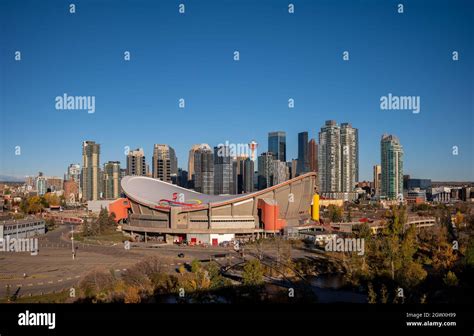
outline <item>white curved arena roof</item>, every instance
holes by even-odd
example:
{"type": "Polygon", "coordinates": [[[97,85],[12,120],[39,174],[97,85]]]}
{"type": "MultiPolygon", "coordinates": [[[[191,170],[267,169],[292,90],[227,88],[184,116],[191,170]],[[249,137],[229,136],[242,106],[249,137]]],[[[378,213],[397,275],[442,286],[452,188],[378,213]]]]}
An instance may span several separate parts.
{"type": "Polygon", "coordinates": [[[153,178],[142,176],[125,176],[121,182],[122,188],[127,196],[140,203],[149,205],[158,206],[161,200],[173,200],[174,193],[183,194],[184,198],[184,203],[190,202],[194,203],[198,201],[202,204],[217,203],[239,198],[245,195],[230,195],[226,196],[202,194],[182,187],[153,178]]]}

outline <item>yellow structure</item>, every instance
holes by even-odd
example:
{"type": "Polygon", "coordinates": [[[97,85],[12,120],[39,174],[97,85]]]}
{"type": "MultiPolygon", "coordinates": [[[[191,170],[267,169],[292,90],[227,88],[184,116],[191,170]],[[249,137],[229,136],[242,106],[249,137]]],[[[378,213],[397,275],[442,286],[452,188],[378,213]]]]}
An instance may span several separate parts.
{"type": "Polygon", "coordinates": [[[311,208],[311,216],[312,220],[317,221],[319,221],[319,208],[320,204],[319,195],[314,193],[311,208]]]}

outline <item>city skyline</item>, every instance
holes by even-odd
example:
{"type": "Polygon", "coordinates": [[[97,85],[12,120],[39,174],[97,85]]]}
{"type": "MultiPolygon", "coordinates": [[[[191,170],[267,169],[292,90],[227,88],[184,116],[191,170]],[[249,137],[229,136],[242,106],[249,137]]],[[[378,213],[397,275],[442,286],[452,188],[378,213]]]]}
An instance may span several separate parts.
{"type": "Polygon", "coordinates": [[[407,3],[404,15],[386,4],[371,2],[370,11],[361,3],[346,2],[336,8],[326,3],[298,3],[293,17],[286,12],[288,2],[230,4],[224,8],[211,1],[197,6],[188,3],[186,15],[180,16],[175,3],[146,4],[142,7],[108,6],[104,3],[79,4],[75,16],[69,15],[62,4],[51,2],[39,7],[28,1],[21,12],[15,10],[14,2],[2,2],[0,16],[6,28],[1,34],[4,47],[0,50],[3,85],[0,126],[0,175],[21,177],[42,171],[49,175],[62,176],[68,164],[81,162],[77,149],[85,139],[102,144],[101,163],[118,160],[125,167],[124,147],[143,148],[148,161],[152,157],[152,144],[168,144],[176,150],[179,167],[186,169],[189,150],[193,144],[247,143],[254,139],[259,145],[258,154],[265,152],[268,131],[286,131],[286,161],[297,158],[297,133],[308,131],[308,139],[315,138],[326,119],[350,123],[359,130],[359,180],[372,180],[372,166],[380,163],[380,136],[385,133],[397,135],[405,148],[404,171],[412,176],[437,180],[474,180],[474,156],[472,92],[473,48],[469,31],[472,26],[465,1],[454,1],[450,7],[407,3]],[[380,109],[381,97],[392,95],[415,95],[420,98],[421,106],[418,112],[380,109]],[[65,95],[94,96],[94,111],[57,109],[56,98],[65,95]],[[106,28],[101,21],[104,10],[111,19],[106,28]],[[442,31],[433,44],[432,30],[442,31]],[[202,24],[211,18],[219,18],[213,25],[202,24]],[[453,62],[452,51],[459,51],[459,60],[453,62]],[[375,23],[383,22],[375,33],[370,27],[375,23]],[[234,51],[240,51],[240,61],[234,61],[234,51]],[[180,98],[185,99],[185,109],[179,109],[180,98]],[[125,51],[130,51],[130,61],[123,60],[125,51]],[[15,51],[21,51],[21,61],[15,60],[15,51]],[[342,59],[345,51],[349,52],[349,61],[342,59]],[[289,108],[289,99],[294,99],[294,108],[289,108]],[[457,147],[457,155],[453,155],[453,146],[457,147]],[[130,22],[124,30],[122,22],[130,22]]]}
{"type": "MultiPolygon", "coordinates": [[[[140,147],[140,146],[135,149],[127,149],[128,154],[124,154],[122,160],[114,159],[99,159],[97,167],[102,171],[105,167],[105,165],[112,162],[120,164],[126,175],[146,175],[149,173],[153,175],[154,170],[147,171],[148,169],[153,163],[154,157],[149,158],[144,147],[140,147]],[[127,171],[129,161],[131,157],[135,157],[139,151],[141,153],[144,167],[146,166],[146,170],[138,174],[127,171]]],[[[69,175],[68,172],[71,166],[78,165],[83,169],[83,159],[76,162],[69,162],[63,172],[58,174],[49,174],[39,170],[33,171],[32,174],[21,176],[14,176],[2,175],[0,172],[0,181],[9,181],[12,177],[11,181],[23,181],[24,178],[38,176],[39,172],[44,176],[64,178],[65,181],[69,179],[69,175]]],[[[357,179],[353,182],[373,181],[373,167],[376,165],[381,165],[382,158],[379,156],[379,161],[373,164],[371,168],[371,172],[367,179],[357,179]]],[[[268,150],[258,152],[256,149],[256,156],[254,163],[256,166],[254,172],[258,173],[258,158],[263,154],[272,152],[268,150]]],[[[185,163],[178,162],[179,169],[189,172],[189,156],[185,162],[185,163]]],[[[156,151],[156,147],[165,146],[170,148],[173,150],[171,145],[167,144],[152,144],[152,153],[156,151]]],[[[338,127],[348,125],[351,127],[351,123],[342,123],[340,124],[333,120],[328,120],[325,122],[333,122],[338,127]]],[[[81,142],[82,147],[87,142],[97,143],[100,147],[100,151],[102,152],[102,145],[93,140],[85,140],[81,142]]],[[[318,140],[318,137],[314,138],[308,138],[307,146],[310,146],[310,140],[316,140],[317,147],[321,146],[318,140]]],[[[298,155],[294,158],[287,158],[286,163],[290,164],[294,160],[298,161],[298,155]]],[[[233,144],[237,149],[244,145],[249,145],[251,141],[247,143],[233,144]]],[[[454,180],[446,179],[443,181],[456,181],[465,182],[472,181],[467,179],[454,180]]],[[[234,160],[239,158],[241,153],[237,153],[236,155],[230,155],[234,160]]],[[[195,144],[190,147],[191,151],[195,146],[199,147],[203,145],[207,146],[207,144],[195,144]]],[[[219,146],[226,146],[230,145],[228,144],[220,144],[210,147],[215,149],[219,146]]],[[[273,131],[267,133],[269,139],[271,133],[280,132],[287,133],[283,131],[273,131]]],[[[388,135],[386,132],[379,137],[379,141],[388,135]]],[[[403,172],[412,177],[416,177],[405,170],[403,172]]],[[[306,132],[306,131],[297,133],[297,137],[306,132]]],[[[424,178],[435,180],[428,176],[421,176],[424,178]]],[[[342,190],[342,185],[335,189],[342,190]]],[[[307,147],[308,154],[309,156],[309,147],[307,147]]],[[[393,137],[397,135],[389,135],[393,137]]],[[[359,150],[358,145],[356,150],[359,150]]],[[[380,156],[380,147],[379,149],[379,154],[380,156]]],[[[357,165],[359,164],[357,158],[357,165]]]]}

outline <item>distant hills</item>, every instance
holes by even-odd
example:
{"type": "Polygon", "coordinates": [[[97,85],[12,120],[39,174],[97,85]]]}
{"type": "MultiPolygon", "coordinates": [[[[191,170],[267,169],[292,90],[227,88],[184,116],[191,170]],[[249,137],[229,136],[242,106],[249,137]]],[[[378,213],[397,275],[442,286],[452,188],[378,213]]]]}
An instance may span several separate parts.
{"type": "Polygon", "coordinates": [[[4,175],[0,175],[0,182],[4,182],[15,183],[21,182],[19,183],[25,182],[25,178],[23,177],[14,176],[4,175]]]}

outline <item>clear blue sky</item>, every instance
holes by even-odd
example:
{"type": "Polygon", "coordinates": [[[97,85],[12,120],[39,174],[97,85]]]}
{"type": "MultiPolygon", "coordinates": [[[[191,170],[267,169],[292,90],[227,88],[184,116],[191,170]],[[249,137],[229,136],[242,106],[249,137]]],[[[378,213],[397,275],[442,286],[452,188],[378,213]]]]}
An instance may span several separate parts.
{"type": "Polygon", "coordinates": [[[405,151],[405,173],[415,177],[443,180],[474,180],[473,91],[474,1],[404,1],[405,14],[397,14],[397,1],[322,1],[294,0],[296,13],[290,16],[287,11],[288,1],[269,0],[222,1],[48,1],[0,0],[0,175],[19,176],[36,174],[40,170],[47,175],[62,175],[69,163],[80,162],[82,140],[94,140],[101,144],[101,162],[118,159],[125,166],[124,146],[143,147],[150,164],[153,143],[168,143],[176,149],[179,167],[187,167],[188,150],[194,143],[247,143],[254,139],[260,144],[259,153],[267,149],[267,132],[277,130],[287,131],[287,159],[297,158],[297,132],[306,131],[314,138],[326,119],[335,119],[339,122],[350,122],[359,129],[360,179],[372,179],[372,166],[380,161],[380,139],[383,132],[398,135],[405,151]],[[380,96],[390,93],[397,95],[421,96],[421,112],[379,110],[380,96]],[[96,112],[55,110],[55,97],[63,94],[96,96],[96,112]],[[289,97],[295,98],[296,106],[292,111],[286,106],[289,97]],[[186,110],[177,108],[180,97],[186,98],[186,110]],[[341,53],[346,50],[350,52],[350,62],[343,62],[341,53]],[[186,14],[178,14],[179,2],[186,3],[186,14]],[[241,61],[233,62],[233,50],[240,51],[241,61]],[[76,14],[68,13],[68,4],[76,3],[76,14]],[[131,51],[131,62],[123,61],[123,52],[131,51]],[[459,51],[459,61],[453,62],[451,58],[453,50],[459,51]],[[17,49],[23,54],[20,63],[13,59],[17,49]],[[459,146],[459,156],[452,156],[452,146],[459,146]],[[15,156],[15,146],[21,146],[21,156],[15,156]]]}

